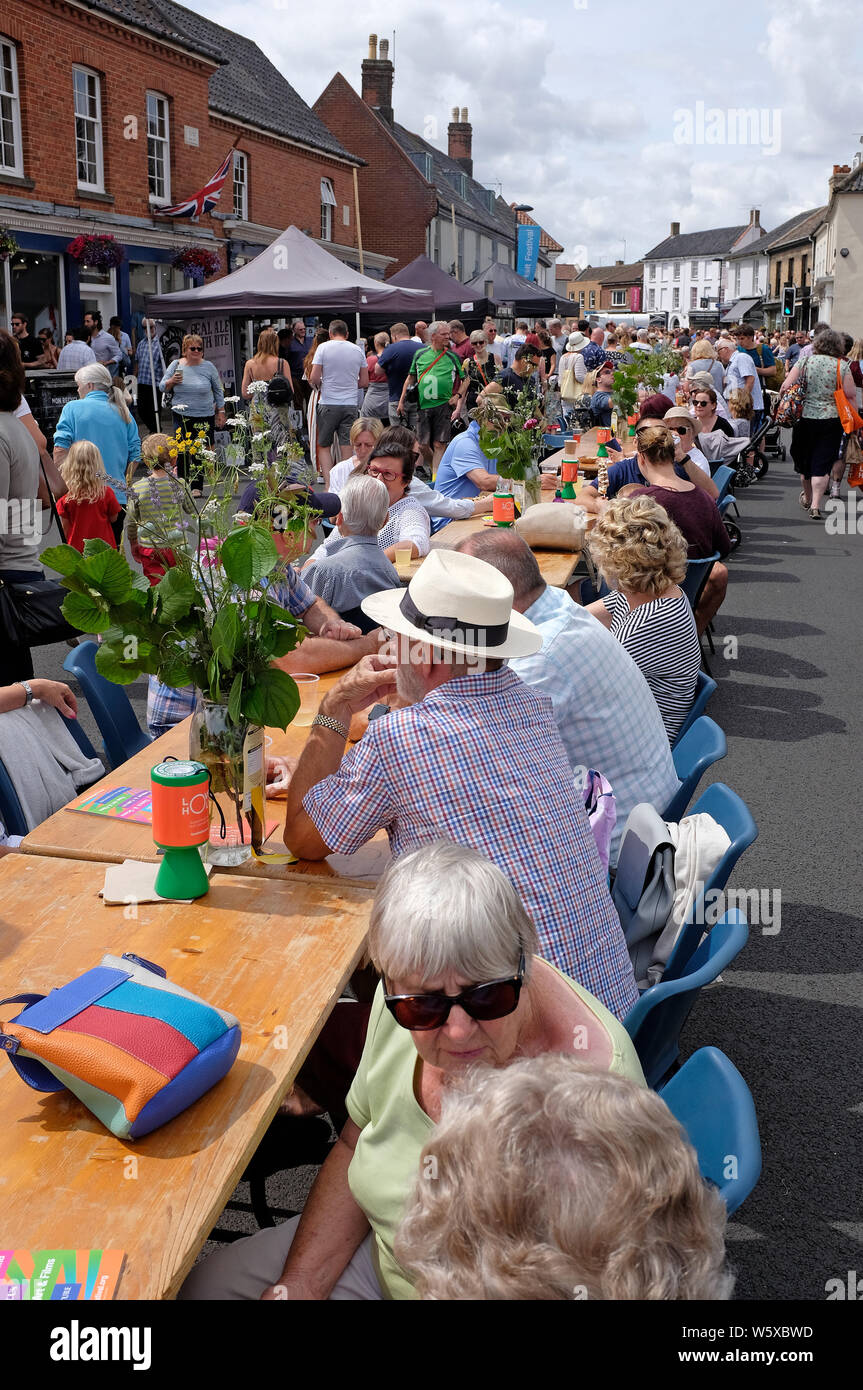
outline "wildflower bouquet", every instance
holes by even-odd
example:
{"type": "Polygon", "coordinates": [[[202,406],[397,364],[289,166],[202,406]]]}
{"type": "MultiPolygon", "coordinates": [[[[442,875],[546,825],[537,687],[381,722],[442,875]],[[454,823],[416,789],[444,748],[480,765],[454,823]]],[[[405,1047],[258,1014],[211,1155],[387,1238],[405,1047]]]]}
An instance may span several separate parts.
{"type": "Polygon", "coordinates": [[[508,408],[500,397],[487,397],[478,405],[474,414],[480,425],[479,443],[484,454],[495,461],[497,471],[500,476],[521,482],[531,481],[538,473],[538,466],[545,426],[545,419],[536,396],[527,389],[521,392],[512,408],[508,408]]]}

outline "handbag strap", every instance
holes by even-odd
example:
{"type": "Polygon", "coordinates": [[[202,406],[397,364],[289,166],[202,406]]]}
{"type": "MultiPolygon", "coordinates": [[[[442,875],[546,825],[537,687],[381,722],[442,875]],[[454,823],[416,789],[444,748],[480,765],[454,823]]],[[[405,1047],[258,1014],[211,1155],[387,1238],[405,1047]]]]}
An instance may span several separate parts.
{"type": "MultiPolygon", "coordinates": [[[[20,1045],[19,1040],[11,1035],[0,1033],[0,1050],[5,1050],[11,1063],[19,1075],[32,1089],[48,1092],[61,1091],[67,1089],[44,1064],[33,1058],[16,1056],[20,1045]]],[[[0,1000],[0,1005],[19,1002],[32,1005],[47,997],[42,994],[23,993],[0,1000]]]]}
{"type": "Polygon", "coordinates": [[[67,539],[56,505],[54,497],[45,469],[40,452],[40,467],[46,486],[52,518],[57,527],[62,544],[67,544],[67,539]]]}

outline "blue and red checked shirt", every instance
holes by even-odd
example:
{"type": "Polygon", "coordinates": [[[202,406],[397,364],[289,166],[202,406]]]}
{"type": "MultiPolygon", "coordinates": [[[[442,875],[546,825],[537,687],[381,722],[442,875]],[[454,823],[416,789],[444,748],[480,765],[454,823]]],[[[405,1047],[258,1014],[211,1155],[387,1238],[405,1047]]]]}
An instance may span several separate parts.
{"type": "Polygon", "coordinates": [[[394,857],[441,837],[471,846],[494,861],[511,880],[538,929],[542,955],[596,996],[619,1019],[639,998],[620,923],[611,901],[590,825],[554,719],[552,701],[530,689],[507,667],[496,672],[454,678],[427,695],[423,702],[373,722],[360,742],[345,754],[339,770],[306,793],[303,805],[331,852],[352,853],[385,827],[394,857]]]}

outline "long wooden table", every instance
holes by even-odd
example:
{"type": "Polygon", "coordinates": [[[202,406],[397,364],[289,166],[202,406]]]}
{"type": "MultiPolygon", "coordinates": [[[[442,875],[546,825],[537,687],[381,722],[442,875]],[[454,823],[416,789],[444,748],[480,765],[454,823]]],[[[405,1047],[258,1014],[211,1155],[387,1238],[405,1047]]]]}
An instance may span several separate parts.
{"type": "MultiPolygon", "coordinates": [[[[158,862],[161,858],[154,844],[151,826],[62,809],[50,816],[23,839],[21,847],[25,854],[115,863],[130,859],[158,862]]],[[[277,865],[250,859],[236,867],[226,867],[218,872],[254,879],[281,879],[296,872],[328,877],[337,875],[370,882],[379,877],[390,857],[385,834],[352,856],[332,855],[329,861],[298,861],[293,864],[277,865]]],[[[189,717],[105,777],[104,787],[150,788],[150,769],[169,755],[184,758],[189,756],[189,717]]],[[[267,734],[272,741],[266,748],[268,755],[298,757],[306,742],[310,727],[291,724],[286,731],[268,729],[267,734]]],[[[286,854],[283,839],[286,809],[285,799],[273,799],[266,802],[266,820],[278,822],[264,847],[268,852],[286,854]]],[[[321,675],[318,688],[320,699],[336,683],[343,671],[321,675]]]]}
{"type": "MultiPolygon", "coordinates": [[[[105,907],[97,896],[104,870],[96,863],[12,855],[0,861],[0,941],[5,995],[21,992],[47,993],[97,965],[104,954],[135,953],[164,967],[170,980],[237,1016],[243,1033],[239,1056],[228,1075],[180,1117],[135,1143],[118,1140],[70,1093],[37,1094],[0,1058],[0,1232],[7,1250],[120,1249],[127,1256],[116,1297],[123,1299],[161,1299],[175,1296],[363,951],[373,894],[368,887],[295,875],[282,885],[214,873],[207,896],[190,905],[167,903],[139,905],[132,921],[123,907],[105,907]]],[[[0,1005],[0,1019],[9,1023],[24,1006],[0,1005]]]]}
{"type": "MultiPolygon", "coordinates": [[[[580,559],[580,551],[568,551],[536,549],[534,553],[543,577],[549,586],[565,588],[569,584],[580,559]]],[[[454,548],[464,537],[487,529],[483,517],[475,517],[464,520],[452,521],[431,539],[431,548],[454,548]]],[[[422,563],[421,558],[410,563],[409,572],[411,577],[416,573],[422,563]]],[[[553,493],[543,500],[551,501],[553,493]]]]}

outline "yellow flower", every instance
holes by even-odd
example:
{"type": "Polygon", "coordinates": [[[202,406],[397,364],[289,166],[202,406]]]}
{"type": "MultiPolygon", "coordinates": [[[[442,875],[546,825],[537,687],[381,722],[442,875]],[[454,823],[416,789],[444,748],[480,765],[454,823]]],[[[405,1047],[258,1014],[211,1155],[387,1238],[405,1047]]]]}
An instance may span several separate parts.
{"type": "Polygon", "coordinates": [[[172,448],[169,452],[171,458],[176,458],[178,453],[178,448],[172,448]]]}

